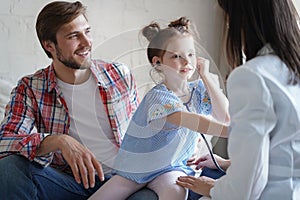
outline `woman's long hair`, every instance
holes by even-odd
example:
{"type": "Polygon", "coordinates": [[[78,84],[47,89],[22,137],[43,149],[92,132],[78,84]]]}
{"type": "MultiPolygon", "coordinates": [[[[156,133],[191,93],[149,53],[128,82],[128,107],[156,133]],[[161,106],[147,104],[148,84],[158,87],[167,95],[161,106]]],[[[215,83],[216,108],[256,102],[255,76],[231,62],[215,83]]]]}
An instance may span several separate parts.
{"type": "Polygon", "coordinates": [[[291,74],[290,79],[290,83],[295,84],[299,83],[300,77],[300,40],[299,17],[295,8],[291,0],[218,0],[219,5],[221,6],[225,13],[226,31],[226,54],[229,65],[233,68],[237,67],[243,63],[243,52],[246,57],[246,61],[255,57],[260,49],[266,44],[270,44],[275,53],[287,66],[291,74]]]}

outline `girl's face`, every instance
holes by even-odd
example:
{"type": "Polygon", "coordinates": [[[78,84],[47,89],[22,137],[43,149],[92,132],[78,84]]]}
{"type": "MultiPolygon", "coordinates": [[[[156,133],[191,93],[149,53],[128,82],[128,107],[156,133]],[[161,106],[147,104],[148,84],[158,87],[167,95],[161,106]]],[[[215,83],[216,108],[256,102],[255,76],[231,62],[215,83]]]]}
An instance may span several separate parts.
{"type": "Polygon", "coordinates": [[[194,41],[193,37],[188,35],[189,36],[181,36],[175,37],[169,40],[166,49],[166,51],[161,61],[161,70],[165,75],[167,77],[171,75],[176,75],[186,80],[191,77],[194,72],[196,68],[197,61],[196,60],[195,48],[194,41]]]}

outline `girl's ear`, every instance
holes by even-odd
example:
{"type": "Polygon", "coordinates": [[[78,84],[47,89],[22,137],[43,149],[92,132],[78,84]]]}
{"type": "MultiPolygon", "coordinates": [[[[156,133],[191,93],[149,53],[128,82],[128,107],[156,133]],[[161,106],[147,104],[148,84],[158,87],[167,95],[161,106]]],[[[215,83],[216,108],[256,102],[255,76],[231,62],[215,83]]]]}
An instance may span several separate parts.
{"type": "Polygon", "coordinates": [[[152,62],[153,66],[158,65],[162,64],[161,63],[160,58],[158,56],[154,56],[152,59],[152,62]]]}

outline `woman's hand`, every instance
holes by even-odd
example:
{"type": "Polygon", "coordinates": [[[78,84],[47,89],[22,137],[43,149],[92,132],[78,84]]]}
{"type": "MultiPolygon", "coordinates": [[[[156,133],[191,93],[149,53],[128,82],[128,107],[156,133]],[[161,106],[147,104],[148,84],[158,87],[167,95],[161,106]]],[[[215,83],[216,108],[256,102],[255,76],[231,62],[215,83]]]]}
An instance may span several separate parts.
{"type": "Polygon", "coordinates": [[[180,176],[176,182],[176,183],[181,186],[189,189],[199,194],[210,197],[210,191],[212,187],[213,189],[215,182],[215,180],[211,178],[203,176],[198,178],[191,176],[180,176]]]}
{"type": "MultiPolygon", "coordinates": [[[[198,170],[204,167],[207,167],[213,169],[217,169],[216,165],[214,163],[210,154],[208,154],[206,155],[201,157],[193,163],[195,164],[193,165],[197,165],[196,169],[198,170]]],[[[220,166],[221,168],[226,170],[229,166],[230,164],[230,160],[226,159],[223,158],[215,154],[213,154],[216,161],[220,166]]]]}

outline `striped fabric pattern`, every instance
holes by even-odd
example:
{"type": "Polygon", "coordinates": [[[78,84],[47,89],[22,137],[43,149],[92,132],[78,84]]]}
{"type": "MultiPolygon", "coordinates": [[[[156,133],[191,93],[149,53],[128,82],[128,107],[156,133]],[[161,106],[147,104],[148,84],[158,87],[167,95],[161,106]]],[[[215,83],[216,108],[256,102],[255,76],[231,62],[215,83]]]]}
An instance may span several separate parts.
{"type": "Polygon", "coordinates": [[[191,96],[189,102],[183,103],[173,92],[169,91],[164,84],[157,85],[148,92],[143,99],[133,117],[128,128],[120,149],[115,160],[113,173],[117,174],[138,183],[147,183],[162,174],[170,171],[179,170],[193,176],[194,172],[193,169],[186,165],[189,158],[191,158],[195,150],[200,134],[183,127],[179,127],[166,121],[166,117],[174,112],[186,111],[192,107],[195,113],[207,115],[211,114],[212,106],[208,93],[202,81],[198,81],[190,84],[191,90],[194,86],[194,91],[191,96]]]}

